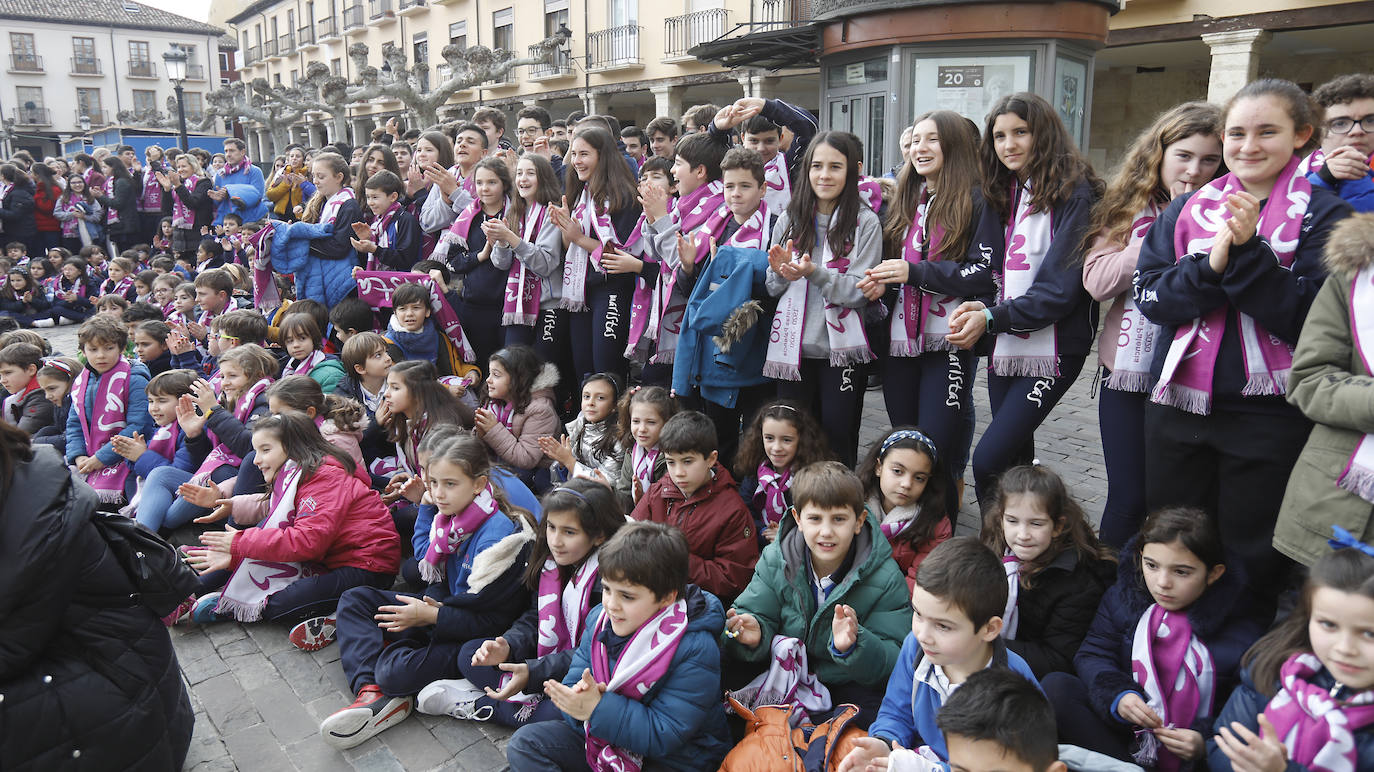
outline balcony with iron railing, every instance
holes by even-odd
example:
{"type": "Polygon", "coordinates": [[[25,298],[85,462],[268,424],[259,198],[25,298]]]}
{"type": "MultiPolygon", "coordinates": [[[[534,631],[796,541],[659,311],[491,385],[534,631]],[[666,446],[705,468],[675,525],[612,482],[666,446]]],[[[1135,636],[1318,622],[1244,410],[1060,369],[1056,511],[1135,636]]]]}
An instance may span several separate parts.
{"type": "Polygon", "coordinates": [[[331,16],[319,19],[315,24],[316,28],[317,40],[321,43],[329,42],[338,39],[340,35],[337,18],[331,16]]]}
{"type": "Polygon", "coordinates": [[[152,61],[135,59],[128,61],[128,76],[134,78],[158,78],[156,64],[152,61]]]}
{"type": "Polygon", "coordinates": [[[44,73],[44,68],[42,58],[36,54],[26,53],[11,53],[9,72],[16,73],[44,73]]]}
{"type": "Polygon", "coordinates": [[[93,127],[100,127],[110,125],[110,120],[108,111],[104,110],[86,110],[76,109],[74,112],[74,120],[76,125],[79,126],[83,117],[87,118],[93,127]]]}
{"type": "Polygon", "coordinates": [[[427,6],[426,0],[400,0],[398,13],[402,16],[408,16],[417,14],[423,11],[427,6]]]}
{"type": "Polygon", "coordinates": [[[342,27],[345,32],[362,27],[364,22],[364,6],[360,3],[343,8],[343,23],[342,27]]]}
{"type": "Polygon", "coordinates": [[[278,37],[277,42],[279,56],[287,56],[294,52],[295,48],[295,34],[290,32],[278,37]]]}
{"type": "Polygon", "coordinates": [[[308,50],[316,47],[315,36],[315,29],[310,26],[304,26],[297,29],[297,39],[302,50],[308,50]]]}
{"type": "MultiPolygon", "coordinates": [[[[528,79],[533,82],[539,82],[571,77],[575,74],[573,70],[570,51],[560,49],[555,52],[552,63],[532,65],[528,72],[528,79]]],[[[539,56],[538,46],[529,46],[529,57],[539,56]]]]}
{"type": "Polygon", "coordinates": [[[691,48],[699,44],[715,40],[723,36],[729,27],[729,10],[722,8],[712,8],[665,19],[664,42],[664,62],[697,60],[687,53],[691,48]]]}
{"type": "Polygon", "coordinates": [[[386,23],[395,21],[396,17],[395,10],[395,3],[391,0],[368,0],[368,5],[369,19],[379,23],[386,23]]]}
{"type": "Polygon", "coordinates": [[[71,69],[70,74],[80,76],[103,76],[103,69],[99,59],[86,57],[73,57],[70,59],[71,69]]]}
{"type": "Polygon", "coordinates": [[[188,64],[186,68],[186,80],[191,81],[206,81],[206,71],[204,66],[199,64],[188,64]]]}
{"type": "Polygon", "coordinates": [[[251,65],[260,60],[262,55],[262,51],[261,46],[251,46],[246,49],[243,64],[247,66],[251,65]]]}
{"type": "Polygon", "coordinates": [[[792,26],[809,22],[812,18],[812,0],[761,0],[759,8],[760,12],[757,19],[759,23],[775,27],[792,26]]]}
{"type": "Polygon", "coordinates": [[[640,53],[640,40],[643,27],[636,25],[624,25],[586,34],[587,70],[591,72],[602,72],[615,70],[640,68],[644,65],[640,53]]]}
{"type": "Polygon", "coordinates": [[[278,58],[280,55],[277,39],[269,39],[263,42],[263,53],[265,58],[270,59],[278,58]]]}
{"type": "Polygon", "coordinates": [[[47,108],[33,107],[20,107],[14,111],[15,119],[17,125],[28,126],[46,126],[51,125],[50,112],[47,108]]]}

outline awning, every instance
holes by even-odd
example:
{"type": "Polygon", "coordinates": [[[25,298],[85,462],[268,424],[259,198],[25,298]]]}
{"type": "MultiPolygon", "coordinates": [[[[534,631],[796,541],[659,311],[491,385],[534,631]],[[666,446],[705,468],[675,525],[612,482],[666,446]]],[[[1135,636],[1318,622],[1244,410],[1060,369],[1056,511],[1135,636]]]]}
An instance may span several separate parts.
{"type": "Polygon", "coordinates": [[[812,68],[818,65],[821,45],[820,38],[821,25],[816,22],[779,27],[769,23],[770,29],[753,32],[745,32],[755,25],[741,24],[719,39],[694,46],[686,52],[704,62],[719,64],[727,68],[756,67],[772,71],[793,68],[812,68]]]}

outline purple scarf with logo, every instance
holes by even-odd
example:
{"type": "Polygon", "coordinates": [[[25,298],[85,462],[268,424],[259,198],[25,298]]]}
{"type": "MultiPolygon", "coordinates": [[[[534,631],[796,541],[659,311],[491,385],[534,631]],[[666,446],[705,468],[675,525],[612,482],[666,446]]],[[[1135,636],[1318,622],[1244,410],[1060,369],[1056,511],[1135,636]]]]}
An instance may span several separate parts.
{"type": "MultiPolygon", "coordinates": [[[[88,456],[94,456],[110,439],[126,427],[131,367],[128,361],[121,358],[116,365],[102,374],[95,375],[89,367],[84,367],[74,380],[72,388],[72,409],[76,411],[88,456]],[[90,379],[93,375],[98,379],[91,413],[87,414],[85,397],[90,379]]],[[[85,476],[85,480],[95,491],[103,503],[122,503],[124,499],[124,486],[130,471],[129,465],[122,457],[117,463],[85,476]]]]}

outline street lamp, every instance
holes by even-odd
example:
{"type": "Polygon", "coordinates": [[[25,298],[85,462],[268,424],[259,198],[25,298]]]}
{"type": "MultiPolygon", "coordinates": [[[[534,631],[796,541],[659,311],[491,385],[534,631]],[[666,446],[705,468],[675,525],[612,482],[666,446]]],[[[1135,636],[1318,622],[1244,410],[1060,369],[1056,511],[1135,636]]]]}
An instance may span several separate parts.
{"type": "Polygon", "coordinates": [[[183,150],[189,150],[189,144],[184,103],[183,84],[186,78],[188,54],[180,45],[173,43],[169,44],[170,50],[164,53],[163,57],[169,79],[173,86],[177,102],[180,145],[183,150]]]}

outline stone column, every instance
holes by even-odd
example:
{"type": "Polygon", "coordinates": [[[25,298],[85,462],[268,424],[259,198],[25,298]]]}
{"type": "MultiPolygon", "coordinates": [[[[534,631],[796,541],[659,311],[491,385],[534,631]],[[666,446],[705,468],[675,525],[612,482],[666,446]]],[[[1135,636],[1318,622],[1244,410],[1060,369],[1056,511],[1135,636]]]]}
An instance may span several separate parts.
{"type": "Polygon", "coordinates": [[[742,97],[752,97],[756,96],[758,75],[751,69],[746,68],[740,70],[735,73],[735,78],[742,88],[742,97]]]}
{"type": "Polygon", "coordinates": [[[685,86],[655,86],[650,89],[655,101],[655,116],[663,116],[670,117],[676,120],[681,116],[684,110],[683,99],[685,92],[685,86]]]}
{"type": "Polygon", "coordinates": [[[1243,86],[1257,77],[1260,50],[1272,37],[1271,31],[1260,29],[1245,29],[1201,35],[1202,39],[1210,48],[1212,58],[1208,89],[1208,100],[1215,104],[1224,104],[1243,86]]]}
{"type": "Polygon", "coordinates": [[[755,92],[752,96],[768,99],[776,97],[781,78],[774,76],[758,75],[755,80],[755,92]]]}
{"type": "Polygon", "coordinates": [[[589,91],[583,98],[585,109],[588,115],[605,114],[609,111],[609,94],[603,92],[589,91]]]}

